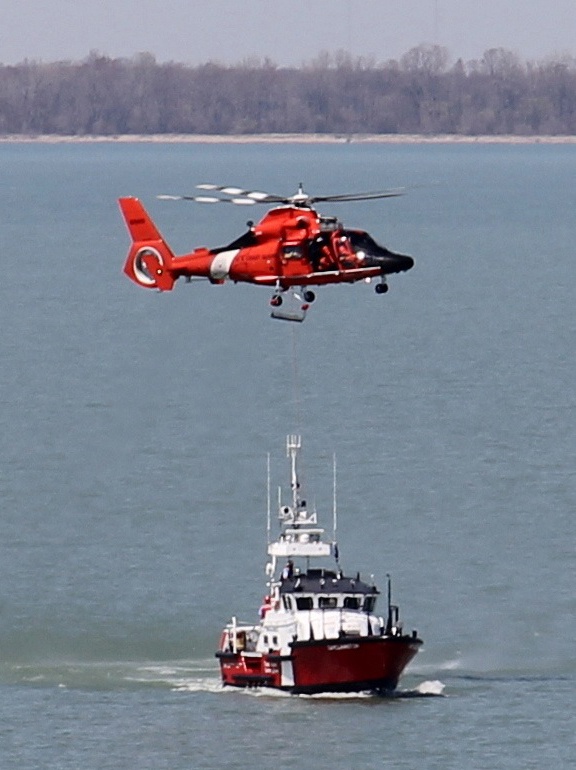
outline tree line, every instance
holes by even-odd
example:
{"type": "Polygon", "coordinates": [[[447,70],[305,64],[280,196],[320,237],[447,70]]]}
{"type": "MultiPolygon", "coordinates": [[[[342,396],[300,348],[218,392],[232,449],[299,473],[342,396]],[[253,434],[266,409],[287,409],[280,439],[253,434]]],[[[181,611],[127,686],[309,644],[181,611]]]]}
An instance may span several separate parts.
{"type": "Polygon", "coordinates": [[[480,60],[451,62],[447,48],[435,45],[419,45],[398,59],[379,63],[369,58],[353,57],[344,52],[324,53],[297,68],[278,67],[272,60],[247,60],[233,66],[210,62],[195,67],[173,62],[159,63],[147,52],[128,59],[113,58],[94,52],[81,62],[23,62],[16,65],[0,65],[0,134],[112,135],[127,134],[244,134],[281,133],[380,134],[535,135],[571,135],[576,133],[576,60],[568,55],[539,62],[522,62],[513,52],[500,48],[488,49],[480,60]]]}

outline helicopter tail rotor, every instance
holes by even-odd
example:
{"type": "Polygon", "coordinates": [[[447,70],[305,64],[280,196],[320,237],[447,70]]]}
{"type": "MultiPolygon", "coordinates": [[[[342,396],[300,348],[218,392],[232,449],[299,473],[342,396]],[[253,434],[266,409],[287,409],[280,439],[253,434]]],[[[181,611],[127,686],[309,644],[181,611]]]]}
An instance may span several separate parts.
{"type": "Polygon", "coordinates": [[[124,268],[125,274],[136,283],[145,288],[154,288],[164,291],[173,289],[175,278],[170,269],[174,259],[174,255],[143,206],[137,198],[127,197],[119,199],[119,204],[132,240],[132,244],[124,268]]]}

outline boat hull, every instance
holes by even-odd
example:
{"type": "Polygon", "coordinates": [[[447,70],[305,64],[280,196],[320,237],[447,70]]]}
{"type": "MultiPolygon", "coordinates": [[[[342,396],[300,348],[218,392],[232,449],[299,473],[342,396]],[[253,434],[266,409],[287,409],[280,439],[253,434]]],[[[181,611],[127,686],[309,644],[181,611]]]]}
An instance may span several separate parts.
{"type": "Polygon", "coordinates": [[[396,688],[401,673],[416,654],[423,641],[413,636],[396,635],[392,636],[345,637],[337,639],[295,641],[291,643],[291,654],[284,656],[272,651],[266,654],[219,652],[223,684],[239,687],[270,687],[300,694],[310,694],[332,692],[391,691],[396,688]]]}

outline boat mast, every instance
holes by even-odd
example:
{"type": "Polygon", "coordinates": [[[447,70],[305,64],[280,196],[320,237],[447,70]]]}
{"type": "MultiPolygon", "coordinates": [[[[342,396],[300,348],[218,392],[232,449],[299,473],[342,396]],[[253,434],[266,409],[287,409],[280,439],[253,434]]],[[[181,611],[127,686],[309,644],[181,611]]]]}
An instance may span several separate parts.
{"type": "Polygon", "coordinates": [[[278,540],[268,543],[268,554],[272,557],[272,561],[267,565],[267,574],[271,576],[275,570],[277,558],[285,558],[290,560],[296,557],[306,559],[309,567],[310,558],[331,556],[334,546],[321,540],[324,530],[318,526],[316,509],[308,510],[306,502],[302,497],[298,472],[297,456],[301,446],[301,437],[297,434],[289,434],[286,440],[286,452],[290,462],[291,505],[282,503],[282,490],[278,486],[278,504],[279,518],[282,530],[278,540]]]}
{"type": "Polygon", "coordinates": [[[271,495],[270,486],[271,482],[270,467],[270,454],[268,451],[267,456],[267,545],[269,545],[271,541],[271,495]]]}
{"type": "Polygon", "coordinates": [[[336,543],[337,521],[337,478],[336,459],[336,455],[334,452],[333,457],[333,542],[336,543]]]}
{"type": "Polygon", "coordinates": [[[292,501],[292,510],[296,516],[300,508],[299,491],[299,486],[297,466],[297,456],[298,452],[301,447],[301,436],[294,434],[287,435],[287,455],[290,459],[291,463],[291,479],[292,501]]]}

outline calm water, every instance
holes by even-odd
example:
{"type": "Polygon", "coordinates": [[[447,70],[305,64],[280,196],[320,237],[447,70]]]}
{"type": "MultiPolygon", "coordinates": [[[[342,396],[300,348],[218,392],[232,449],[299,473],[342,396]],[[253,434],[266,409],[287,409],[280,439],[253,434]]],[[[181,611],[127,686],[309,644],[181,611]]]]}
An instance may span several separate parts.
{"type": "Polygon", "coordinates": [[[5,767],[184,769],[256,767],[506,769],[569,767],[574,760],[576,455],[576,301],[575,208],[576,148],[557,146],[83,146],[0,145],[0,363],[0,570],[0,747],[5,767]],[[221,690],[213,653],[222,623],[233,613],[251,619],[264,590],[266,452],[272,453],[274,483],[285,483],[284,435],[295,428],[304,434],[305,477],[315,480],[311,491],[330,522],[332,452],[338,453],[339,537],[344,568],[374,573],[381,586],[390,571],[407,628],[417,627],[426,645],[403,679],[404,690],[442,689],[446,697],[397,699],[292,697],[221,690]],[[339,217],[418,260],[412,273],[391,278],[391,292],[379,298],[368,285],[325,288],[302,326],[270,321],[267,289],[240,286],[178,285],[170,296],[139,290],[120,274],[129,241],[115,203],[119,194],[141,196],[175,249],[223,244],[243,232],[247,209],[159,203],[156,193],[189,193],[201,181],[225,182],[290,194],[301,180],[309,191],[323,193],[409,186],[405,198],[338,207],[339,217]]]}

